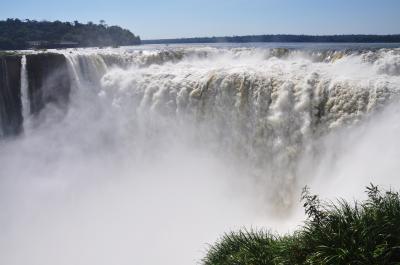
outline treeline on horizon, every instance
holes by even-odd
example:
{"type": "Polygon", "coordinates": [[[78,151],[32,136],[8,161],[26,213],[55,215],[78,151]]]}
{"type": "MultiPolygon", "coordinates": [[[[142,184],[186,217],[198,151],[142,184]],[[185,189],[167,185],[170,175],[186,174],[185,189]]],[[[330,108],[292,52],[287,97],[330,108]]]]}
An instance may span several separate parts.
{"type": "Polygon", "coordinates": [[[104,46],[136,45],[141,43],[140,37],[135,35],[131,32],[118,26],[108,26],[103,19],[97,24],[90,22],[85,24],[77,21],[71,22],[51,21],[40,21],[25,19],[27,20],[13,19],[9,19],[0,21],[0,50],[13,50],[30,48],[29,42],[36,41],[52,43],[71,42],[76,43],[76,46],[81,47],[104,46]]]}
{"type": "Polygon", "coordinates": [[[388,35],[361,35],[363,34],[355,35],[290,35],[280,34],[278,35],[258,35],[238,36],[216,37],[206,37],[186,38],[166,39],[144,40],[141,42],[144,44],[168,44],[191,43],[238,43],[261,42],[320,42],[325,43],[329,42],[348,43],[400,43],[400,34],[388,35]]]}

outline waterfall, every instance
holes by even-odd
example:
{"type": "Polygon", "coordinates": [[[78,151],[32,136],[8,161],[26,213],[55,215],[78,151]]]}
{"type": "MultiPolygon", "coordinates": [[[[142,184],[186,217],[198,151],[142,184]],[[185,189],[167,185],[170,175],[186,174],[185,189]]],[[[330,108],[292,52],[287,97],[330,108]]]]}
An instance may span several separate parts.
{"type": "Polygon", "coordinates": [[[26,67],[26,55],[23,55],[21,61],[21,98],[22,106],[23,126],[24,130],[26,130],[28,126],[28,122],[30,114],[29,94],[28,89],[28,75],[26,67]]]}
{"type": "Polygon", "coordinates": [[[111,119],[108,123],[115,124],[113,140],[117,142],[120,137],[132,139],[125,144],[135,150],[140,142],[155,141],[159,144],[178,135],[190,142],[201,142],[232,162],[241,164],[241,169],[264,185],[269,185],[274,192],[263,195],[265,201],[274,201],[276,208],[284,209],[292,207],[294,193],[305,181],[299,176],[302,158],[321,152],[317,145],[321,138],[337,130],[357,125],[397,98],[399,93],[399,78],[395,66],[400,57],[398,49],[384,49],[376,51],[308,51],[281,49],[258,49],[248,48],[218,49],[206,47],[194,48],[190,47],[167,50],[137,51],[113,53],[99,50],[63,53],[67,59],[71,76],[79,88],[76,92],[74,108],[86,108],[89,100],[93,119],[98,115],[104,115],[111,119]],[[180,127],[185,127],[183,135],[180,127]]]}
{"type": "MultiPolygon", "coordinates": [[[[1,98],[1,111],[0,120],[1,124],[0,131],[0,137],[4,136],[5,132],[4,131],[5,127],[4,125],[6,117],[5,103],[5,95],[4,97],[5,92],[4,92],[0,94],[1,98]]],[[[4,86],[3,90],[6,91],[8,90],[7,74],[6,67],[6,62],[4,58],[0,58],[2,72],[1,70],[1,84],[2,88],[4,86]]]]}
{"type": "Polygon", "coordinates": [[[233,228],[260,225],[283,231],[293,230],[304,215],[298,201],[301,188],[309,184],[316,193],[353,198],[363,196],[354,192],[370,182],[381,185],[399,185],[399,139],[400,49],[329,50],[277,49],[254,47],[217,47],[199,46],[159,47],[138,48],[57,50],[50,53],[34,52],[23,56],[19,74],[24,123],[31,120],[35,126],[28,126],[30,132],[0,143],[0,213],[5,214],[0,220],[0,264],[129,264],[133,261],[143,264],[188,264],[199,259],[206,242],[213,242],[218,235],[233,228]],[[28,91],[36,91],[37,108],[34,114],[27,112],[33,101],[28,95],[28,91]]]}
{"type": "Polygon", "coordinates": [[[6,104],[5,99],[6,101],[5,95],[9,89],[8,90],[7,70],[6,60],[4,58],[0,58],[1,65],[0,67],[2,71],[1,72],[1,85],[2,89],[4,92],[0,94],[0,104],[1,102],[0,109],[0,125],[1,123],[0,130],[0,137],[3,137],[5,133],[5,128],[6,110],[5,108],[6,104]]]}
{"type": "Polygon", "coordinates": [[[74,54],[66,53],[65,55],[67,62],[71,78],[75,91],[75,92],[80,89],[85,89],[89,88],[94,89],[100,89],[101,86],[100,81],[103,76],[107,71],[108,67],[103,59],[101,55],[95,54],[91,54],[87,55],[81,54],[74,54]]]}

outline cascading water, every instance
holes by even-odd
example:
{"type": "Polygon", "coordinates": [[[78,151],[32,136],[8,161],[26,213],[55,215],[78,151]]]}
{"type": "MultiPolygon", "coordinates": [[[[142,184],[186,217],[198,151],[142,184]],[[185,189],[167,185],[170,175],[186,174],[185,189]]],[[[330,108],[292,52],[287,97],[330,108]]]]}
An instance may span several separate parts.
{"type": "Polygon", "coordinates": [[[26,67],[26,57],[24,54],[21,59],[21,95],[22,109],[23,123],[24,121],[23,128],[27,130],[28,125],[27,123],[29,120],[30,110],[28,90],[28,75],[26,67]]]}
{"type": "MultiPolygon", "coordinates": [[[[4,87],[3,90],[8,91],[8,83],[7,69],[6,60],[2,58],[1,59],[0,61],[2,70],[1,75],[1,79],[2,87],[4,87]]],[[[2,105],[0,119],[1,125],[0,132],[0,137],[4,135],[5,134],[5,130],[6,110],[4,106],[6,101],[5,96],[2,96],[1,99],[2,102],[1,107],[2,105]]]]}
{"type": "MultiPolygon", "coordinates": [[[[65,56],[71,88],[66,109],[49,100],[37,115],[26,115],[26,59],[22,59],[21,86],[25,122],[36,125],[19,137],[0,141],[0,264],[11,264],[152,264],[193,264],[203,256],[206,246],[223,232],[246,225],[261,225],[281,230],[294,229],[302,217],[298,204],[299,192],[306,183],[324,196],[358,197],[354,190],[360,190],[371,181],[377,184],[396,185],[400,144],[396,136],[400,131],[398,100],[400,88],[400,49],[356,50],[299,50],[254,48],[176,47],[161,49],[147,47],[140,49],[69,50],[55,51],[65,56]]],[[[42,91],[47,91],[44,86],[53,87],[49,75],[43,83],[42,91]]]]}

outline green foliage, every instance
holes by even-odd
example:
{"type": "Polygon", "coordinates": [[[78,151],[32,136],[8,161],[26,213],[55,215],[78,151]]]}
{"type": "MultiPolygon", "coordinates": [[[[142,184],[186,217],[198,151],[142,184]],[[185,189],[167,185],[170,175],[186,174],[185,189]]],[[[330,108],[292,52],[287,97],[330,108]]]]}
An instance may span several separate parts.
{"type": "Polygon", "coordinates": [[[304,207],[306,215],[314,222],[318,223],[322,222],[320,221],[325,218],[325,214],[322,210],[323,205],[322,207],[319,197],[315,195],[310,194],[310,189],[306,186],[305,186],[302,191],[301,200],[304,201],[303,207],[304,207]]]}
{"type": "Polygon", "coordinates": [[[207,256],[204,261],[205,264],[211,264],[218,265],[229,264],[234,265],[245,264],[264,265],[273,264],[274,254],[274,250],[276,246],[276,238],[267,231],[259,230],[261,231],[243,230],[236,233],[232,232],[223,236],[220,242],[213,246],[211,246],[207,256]]]}
{"type": "Polygon", "coordinates": [[[72,23],[68,22],[54,21],[55,22],[28,20],[22,21],[18,19],[8,19],[4,21],[0,21],[0,50],[6,50],[23,49],[28,47],[27,41],[46,41],[52,43],[66,41],[74,42],[78,43],[80,47],[99,46],[108,46],[131,45],[140,44],[140,38],[129,31],[118,26],[107,26],[103,19],[99,25],[90,22],[83,24],[76,21],[72,23]]]}
{"type": "Polygon", "coordinates": [[[329,202],[321,202],[317,195],[311,195],[308,188],[304,189],[302,195],[305,211],[308,217],[303,227],[291,235],[279,236],[267,232],[254,230],[234,232],[225,235],[213,246],[209,250],[203,261],[204,265],[243,265],[284,264],[290,265],[301,264],[330,264],[334,265],[357,264],[400,264],[400,197],[397,192],[387,191],[382,193],[377,186],[371,184],[366,191],[368,199],[362,203],[356,202],[352,205],[343,200],[339,200],[335,203],[329,202]]]}

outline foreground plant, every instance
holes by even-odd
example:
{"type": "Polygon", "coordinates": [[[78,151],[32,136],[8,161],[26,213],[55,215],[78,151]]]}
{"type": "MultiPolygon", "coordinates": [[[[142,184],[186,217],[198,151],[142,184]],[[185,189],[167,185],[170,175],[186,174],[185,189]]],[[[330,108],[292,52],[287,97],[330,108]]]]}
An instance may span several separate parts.
{"type": "Polygon", "coordinates": [[[400,197],[398,193],[391,191],[381,192],[378,187],[371,184],[366,191],[368,198],[365,202],[356,202],[352,205],[344,200],[339,200],[335,203],[329,202],[321,202],[318,196],[311,195],[308,188],[303,189],[302,197],[307,218],[305,224],[297,231],[291,235],[279,236],[264,230],[243,230],[226,234],[213,246],[212,245],[203,261],[203,265],[233,265],[306,264],[333,264],[337,265],[346,264],[400,264],[400,197]]]}

